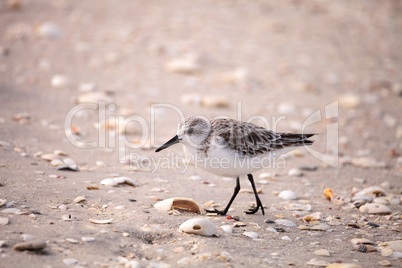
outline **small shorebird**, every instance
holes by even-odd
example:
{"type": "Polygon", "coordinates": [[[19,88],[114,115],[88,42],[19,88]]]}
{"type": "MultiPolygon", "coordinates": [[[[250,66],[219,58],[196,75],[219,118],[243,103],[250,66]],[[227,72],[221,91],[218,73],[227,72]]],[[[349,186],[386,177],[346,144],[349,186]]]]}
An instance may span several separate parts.
{"type": "Polygon", "coordinates": [[[236,177],[236,186],[233,194],[229,202],[223,211],[216,210],[207,210],[207,212],[216,213],[220,215],[226,215],[232,203],[240,190],[239,176],[247,175],[252,187],[256,200],[256,207],[247,211],[246,214],[255,214],[260,207],[264,215],[264,208],[257,193],[253,177],[251,173],[264,168],[264,164],[268,160],[272,159],[292,150],[299,146],[310,145],[314,142],[307,139],[315,134],[303,134],[277,133],[259,126],[246,122],[242,122],[231,119],[215,119],[210,121],[200,117],[191,117],[180,122],[178,126],[177,135],[156,150],[158,152],[176,143],[183,143],[186,154],[192,157],[197,167],[199,163],[202,168],[217,175],[229,177],[236,177]]]}

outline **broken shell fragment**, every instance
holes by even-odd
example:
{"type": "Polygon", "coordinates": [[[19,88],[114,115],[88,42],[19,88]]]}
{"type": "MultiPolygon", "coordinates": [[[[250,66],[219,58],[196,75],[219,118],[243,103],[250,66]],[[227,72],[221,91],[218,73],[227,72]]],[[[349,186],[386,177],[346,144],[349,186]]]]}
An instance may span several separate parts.
{"type": "Polygon", "coordinates": [[[259,237],[258,233],[254,232],[244,232],[243,235],[246,236],[247,236],[253,239],[257,239],[259,237]]]}
{"type": "Polygon", "coordinates": [[[353,238],[350,242],[355,245],[364,244],[373,244],[375,243],[370,240],[365,238],[353,238]]]}
{"type": "Polygon", "coordinates": [[[330,200],[334,197],[334,195],[331,189],[330,188],[326,188],[323,193],[326,198],[330,200]]]}
{"type": "Polygon", "coordinates": [[[232,226],[228,225],[222,225],[224,226],[220,226],[220,227],[224,232],[229,233],[233,233],[233,229],[232,226]]]}
{"type": "Polygon", "coordinates": [[[203,208],[195,201],[189,198],[186,198],[178,197],[176,198],[172,198],[161,201],[155,204],[154,205],[155,208],[159,210],[168,211],[173,209],[177,209],[186,210],[194,212],[201,214],[205,213],[204,212],[203,208]]]}
{"type": "Polygon", "coordinates": [[[100,182],[102,185],[111,186],[116,186],[119,184],[127,184],[131,186],[136,187],[138,186],[133,180],[127,177],[117,177],[113,178],[109,178],[105,179],[100,182]]]}
{"type": "Polygon", "coordinates": [[[217,229],[216,225],[209,220],[205,218],[195,218],[186,221],[182,224],[180,225],[179,229],[184,232],[189,233],[196,234],[204,236],[212,236],[216,234],[217,233],[217,229]]]}

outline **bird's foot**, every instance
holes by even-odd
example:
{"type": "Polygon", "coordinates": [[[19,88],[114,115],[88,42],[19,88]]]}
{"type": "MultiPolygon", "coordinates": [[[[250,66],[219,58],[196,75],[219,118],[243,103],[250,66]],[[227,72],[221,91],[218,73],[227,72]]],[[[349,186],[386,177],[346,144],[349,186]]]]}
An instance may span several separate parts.
{"type": "Polygon", "coordinates": [[[255,214],[259,209],[260,208],[261,208],[263,216],[264,214],[265,216],[265,213],[263,205],[261,203],[257,203],[257,206],[246,211],[244,212],[247,214],[255,214]]]}
{"type": "Polygon", "coordinates": [[[222,216],[226,215],[226,212],[224,211],[220,211],[216,209],[212,210],[206,210],[207,213],[215,213],[222,216]]]}

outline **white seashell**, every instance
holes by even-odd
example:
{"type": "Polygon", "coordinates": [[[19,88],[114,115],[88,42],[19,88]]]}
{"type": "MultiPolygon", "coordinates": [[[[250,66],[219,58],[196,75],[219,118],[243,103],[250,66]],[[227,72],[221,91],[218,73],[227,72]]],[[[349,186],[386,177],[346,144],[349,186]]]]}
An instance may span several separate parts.
{"type": "Polygon", "coordinates": [[[126,208],[123,206],[117,206],[113,209],[119,210],[123,210],[126,208]]]}
{"type": "Polygon", "coordinates": [[[258,233],[254,232],[243,232],[243,235],[250,237],[254,239],[257,239],[259,237],[258,233]]]}
{"type": "Polygon", "coordinates": [[[300,169],[296,168],[293,168],[289,170],[288,175],[290,176],[299,177],[303,175],[303,174],[300,169]]]}
{"type": "Polygon", "coordinates": [[[154,205],[155,208],[159,210],[168,211],[174,209],[179,209],[192,211],[201,214],[205,213],[204,212],[203,208],[196,202],[194,200],[187,198],[178,197],[174,198],[166,199],[155,204],[154,205]]]}
{"type": "Polygon", "coordinates": [[[224,232],[229,233],[233,233],[233,229],[232,226],[228,225],[225,225],[218,227],[221,228],[224,232]]]}
{"type": "Polygon", "coordinates": [[[354,238],[350,240],[351,243],[355,245],[364,244],[373,244],[375,243],[370,240],[365,238],[354,238]]]}
{"type": "Polygon", "coordinates": [[[298,198],[297,194],[294,192],[290,190],[284,190],[286,191],[281,191],[278,196],[283,199],[288,200],[297,200],[298,198]]]}
{"type": "MultiPolygon", "coordinates": [[[[376,186],[373,186],[365,188],[364,189],[360,191],[355,194],[356,198],[359,198],[356,196],[366,196],[375,194],[376,195],[382,194],[384,193],[384,189],[380,187],[376,186]]],[[[372,200],[367,200],[367,202],[370,202],[372,200]]]]}
{"type": "Polygon", "coordinates": [[[201,177],[199,176],[193,175],[195,176],[191,176],[190,179],[196,181],[201,181],[201,177]]]}
{"type": "Polygon", "coordinates": [[[113,219],[103,220],[93,219],[89,219],[90,222],[96,224],[107,224],[111,222],[112,220],[113,219]]]}
{"type": "Polygon", "coordinates": [[[289,220],[281,219],[277,219],[279,220],[275,220],[275,223],[289,227],[293,227],[298,226],[295,223],[289,220]]]}
{"type": "Polygon", "coordinates": [[[384,215],[390,214],[392,212],[390,208],[385,205],[381,204],[373,203],[369,203],[371,204],[367,204],[360,206],[359,210],[361,211],[359,212],[371,214],[384,215]]]}
{"type": "Polygon", "coordinates": [[[135,187],[139,186],[131,179],[126,177],[117,177],[115,178],[110,178],[102,180],[101,183],[102,185],[115,186],[118,184],[127,184],[131,186],[135,187]]]}
{"type": "Polygon", "coordinates": [[[67,86],[69,82],[67,77],[64,75],[54,75],[51,80],[51,86],[55,88],[63,88],[67,86]]]}
{"type": "Polygon", "coordinates": [[[330,229],[330,226],[328,224],[322,223],[318,223],[320,224],[315,225],[310,228],[310,230],[317,231],[328,231],[326,230],[330,229]]]}
{"type": "Polygon", "coordinates": [[[64,158],[63,161],[65,164],[73,168],[77,168],[77,164],[76,163],[73,159],[69,158],[64,158]]]}
{"type": "Polygon", "coordinates": [[[118,184],[127,184],[135,187],[138,186],[133,180],[127,177],[117,177],[112,179],[118,184]]]}
{"type": "Polygon", "coordinates": [[[185,221],[183,224],[180,225],[179,229],[184,232],[189,233],[196,234],[204,236],[212,236],[217,233],[217,229],[216,225],[209,220],[205,218],[196,218],[185,221]]]}
{"type": "Polygon", "coordinates": [[[104,179],[100,182],[102,185],[111,186],[117,186],[118,183],[113,179],[111,178],[106,178],[108,179],[104,179]]]}

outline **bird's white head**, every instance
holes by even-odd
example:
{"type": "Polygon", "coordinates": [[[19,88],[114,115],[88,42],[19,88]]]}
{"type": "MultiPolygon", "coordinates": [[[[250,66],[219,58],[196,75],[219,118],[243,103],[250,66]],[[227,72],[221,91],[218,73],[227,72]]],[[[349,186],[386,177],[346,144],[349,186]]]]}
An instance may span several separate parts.
{"type": "Polygon", "coordinates": [[[176,143],[183,143],[187,147],[195,148],[199,148],[209,136],[211,129],[211,125],[209,120],[199,117],[193,116],[195,117],[190,117],[186,119],[179,123],[177,131],[177,135],[156,150],[158,152],[176,143]]]}

